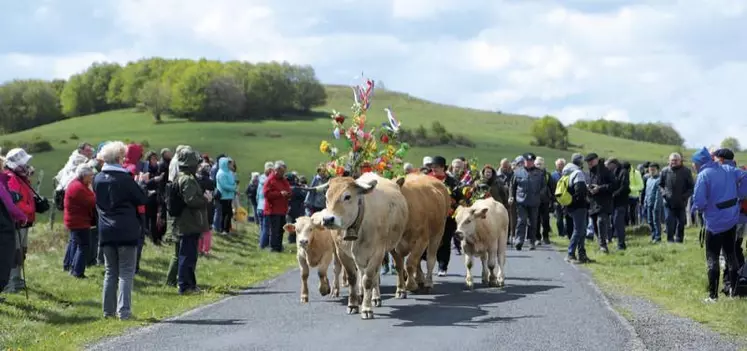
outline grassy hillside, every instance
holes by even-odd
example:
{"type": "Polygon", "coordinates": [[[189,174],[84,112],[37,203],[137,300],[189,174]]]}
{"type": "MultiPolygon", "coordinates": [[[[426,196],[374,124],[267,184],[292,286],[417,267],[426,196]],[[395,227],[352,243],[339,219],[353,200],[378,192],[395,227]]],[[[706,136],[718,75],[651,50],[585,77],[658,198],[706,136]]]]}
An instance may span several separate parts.
{"type": "MultiPolygon", "coordinates": [[[[335,109],[345,114],[349,113],[352,100],[351,88],[333,86],[328,88],[328,104],[316,111],[315,117],[306,116],[253,123],[194,123],[167,118],[163,124],[155,125],[149,115],[128,110],[116,111],[76,118],[1,137],[0,142],[4,140],[28,140],[37,135],[51,142],[55,151],[37,154],[33,162],[37,168],[45,170],[46,178],[43,193],[50,194],[51,178],[66,161],[71,151],[78,142],[84,140],[95,144],[105,140],[128,139],[139,142],[147,140],[152,150],[168,147],[173,148],[178,144],[185,143],[214,156],[223,152],[235,158],[243,180],[247,180],[249,172],[259,170],[265,160],[283,159],[294,169],[309,175],[318,163],[326,159],[317,149],[322,139],[332,140],[329,112],[335,109]],[[79,138],[72,141],[73,134],[79,138]]],[[[440,154],[448,158],[460,156],[479,158],[480,163],[496,164],[502,157],[512,157],[530,150],[552,162],[557,157],[569,158],[572,151],[596,152],[604,156],[614,155],[635,162],[646,160],[663,161],[670,152],[675,151],[674,147],[633,141],[605,136],[570,128],[570,141],[581,148],[565,151],[530,146],[529,127],[534,119],[529,117],[466,109],[433,103],[398,93],[378,91],[374,98],[368,120],[370,126],[378,126],[387,119],[383,108],[391,106],[404,127],[415,129],[421,124],[429,128],[433,121],[438,121],[454,133],[466,135],[478,144],[476,148],[450,147],[413,148],[408,155],[408,161],[419,164],[423,156],[440,154]]]]}

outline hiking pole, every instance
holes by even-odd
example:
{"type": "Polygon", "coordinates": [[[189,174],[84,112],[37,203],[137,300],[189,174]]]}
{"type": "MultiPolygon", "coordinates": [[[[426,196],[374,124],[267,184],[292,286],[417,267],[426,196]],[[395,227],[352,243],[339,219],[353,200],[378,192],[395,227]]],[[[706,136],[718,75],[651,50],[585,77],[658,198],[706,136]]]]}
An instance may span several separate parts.
{"type": "Polygon", "coordinates": [[[21,254],[19,268],[21,272],[21,279],[23,282],[23,287],[25,294],[26,300],[28,300],[28,285],[26,281],[25,265],[25,261],[23,251],[21,244],[21,240],[20,231],[16,230],[16,237],[18,245],[21,254]]]}

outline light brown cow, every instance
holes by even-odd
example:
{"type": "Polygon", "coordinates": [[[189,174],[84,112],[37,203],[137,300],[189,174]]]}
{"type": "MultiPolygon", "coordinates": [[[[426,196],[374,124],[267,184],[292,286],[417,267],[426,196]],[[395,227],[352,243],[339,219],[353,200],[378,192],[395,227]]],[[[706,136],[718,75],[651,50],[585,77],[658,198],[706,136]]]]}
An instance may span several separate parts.
{"type": "Polygon", "coordinates": [[[508,213],[505,206],[491,198],[476,200],[471,207],[458,207],[456,215],[457,228],[455,235],[461,237],[466,269],[466,284],[469,289],[474,289],[473,279],[471,272],[473,257],[480,257],[482,265],[482,283],[491,286],[503,286],[505,281],[505,269],[506,251],[509,220],[508,213]]]}
{"type": "MultiPolygon", "coordinates": [[[[344,234],[345,242],[341,242],[342,252],[349,252],[355,263],[358,274],[352,273],[346,268],[350,291],[348,302],[348,313],[353,314],[359,310],[357,276],[360,275],[363,297],[360,307],[361,316],[364,320],[373,318],[373,304],[378,307],[381,303],[379,284],[380,279],[379,268],[386,252],[391,251],[397,267],[403,267],[403,259],[394,249],[399,242],[405,229],[408,218],[408,209],[407,202],[396,183],[372,173],[365,173],[357,179],[349,177],[334,178],[324,185],[316,189],[327,187],[326,198],[326,209],[322,211],[323,215],[322,223],[325,227],[338,230],[344,234]]],[[[344,267],[347,255],[341,254],[340,257],[344,267]]],[[[398,290],[397,297],[403,298],[407,296],[398,290]]]]}
{"type": "Polygon", "coordinates": [[[433,270],[435,266],[437,251],[441,243],[446,220],[450,207],[450,196],[447,188],[439,179],[422,174],[410,174],[397,180],[403,194],[407,201],[409,217],[405,231],[395,250],[403,257],[407,256],[405,265],[407,274],[398,274],[397,291],[415,291],[419,288],[423,288],[427,293],[433,286],[433,270]],[[421,258],[427,248],[426,273],[424,278],[421,267],[421,258]]]}
{"type": "Polygon", "coordinates": [[[301,303],[308,303],[308,286],[307,282],[309,274],[310,268],[317,268],[319,279],[319,291],[322,296],[326,296],[332,292],[332,297],[339,297],[340,291],[340,287],[339,278],[342,267],[340,260],[336,255],[333,233],[319,224],[313,224],[312,217],[321,215],[315,214],[311,217],[304,216],[297,218],[295,223],[285,225],[284,230],[290,233],[296,233],[296,241],[298,246],[297,255],[301,276],[301,303]],[[330,288],[327,272],[329,266],[333,261],[334,257],[334,266],[333,289],[330,288]]]}

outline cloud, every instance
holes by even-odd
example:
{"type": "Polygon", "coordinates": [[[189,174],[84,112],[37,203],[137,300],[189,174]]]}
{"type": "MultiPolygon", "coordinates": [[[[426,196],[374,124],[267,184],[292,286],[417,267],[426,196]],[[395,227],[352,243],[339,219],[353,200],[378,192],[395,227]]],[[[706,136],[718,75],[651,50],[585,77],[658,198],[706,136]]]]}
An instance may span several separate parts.
{"type": "Polygon", "coordinates": [[[18,77],[61,78],[86,68],[94,60],[123,62],[147,56],[286,61],[313,65],[322,81],[347,84],[362,71],[393,89],[441,102],[479,108],[537,115],[554,114],[567,124],[582,118],[604,118],[630,122],[660,121],[674,124],[690,145],[713,144],[732,134],[747,146],[747,126],[738,115],[747,96],[737,84],[747,79],[747,3],[739,0],[630,1],[616,0],[597,1],[583,0],[556,1],[542,0],[511,1],[445,0],[320,0],[313,3],[297,0],[276,1],[262,0],[98,0],[82,0],[71,3],[60,0],[26,1],[11,12],[0,13],[0,30],[16,34],[0,44],[0,81],[18,77]]]}

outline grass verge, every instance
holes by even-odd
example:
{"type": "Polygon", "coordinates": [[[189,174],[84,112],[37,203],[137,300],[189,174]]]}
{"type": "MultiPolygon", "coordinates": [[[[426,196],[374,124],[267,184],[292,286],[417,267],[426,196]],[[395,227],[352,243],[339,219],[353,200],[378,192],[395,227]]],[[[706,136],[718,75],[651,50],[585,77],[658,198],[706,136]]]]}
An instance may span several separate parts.
{"type": "Polygon", "coordinates": [[[259,250],[257,246],[257,232],[254,225],[245,225],[238,235],[229,237],[213,235],[212,258],[199,258],[197,268],[198,285],[203,289],[202,295],[178,296],[176,288],[164,285],[173,250],[172,244],[156,247],[148,242],[143,251],[140,273],[136,276],[133,294],[133,313],[137,320],[123,321],[102,319],[101,297],[103,282],[103,266],[90,267],[86,270],[87,280],[77,280],[61,270],[65,239],[53,240],[49,237],[58,237],[64,233],[36,233],[31,236],[38,238],[30,244],[34,252],[27,259],[27,283],[29,290],[29,300],[22,294],[4,295],[8,300],[0,305],[0,349],[13,350],[77,350],[104,337],[121,334],[127,329],[154,323],[224,297],[234,291],[243,289],[284,272],[295,265],[295,255],[291,252],[275,254],[259,250]]]}
{"type": "MultiPolygon", "coordinates": [[[[588,254],[595,262],[583,266],[590,270],[594,279],[603,290],[642,297],[654,302],[670,312],[696,321],[721,334],[745,339],[743,332],[747,327],[747,302],[743,299],[732,299],[721,296],[718,303],[707,305],[702,302],[707,295],[707,284],[705,260],[705,250],[699,246],[697,229],[687,229],[685,237],[687,241],[683,244],[673,244],[667,243],[651,244],[648,236],[639,232],[627,234],[627,251],[618,251],[610,244],[611,253],[607,255],[600,252],[596,242],[586,244],[588,254]]],[[[556,239],[558,247],[562,247],[564,253],[568,243],[568,239],[556,239]]]]}

